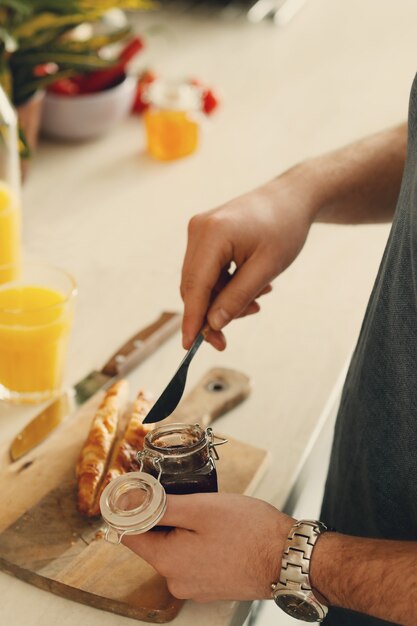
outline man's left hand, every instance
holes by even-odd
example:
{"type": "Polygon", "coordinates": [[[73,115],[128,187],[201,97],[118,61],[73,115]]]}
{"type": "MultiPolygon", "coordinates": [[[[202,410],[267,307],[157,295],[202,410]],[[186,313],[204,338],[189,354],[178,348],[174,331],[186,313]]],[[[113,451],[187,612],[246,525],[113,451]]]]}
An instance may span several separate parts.
{"type": "Polygon", "coordinates": [[[167,510],[160,524],[173,528],[167,531],[150,531],[144,534],[123,537],[123,543],[153,566],[166,579],[170,591],[176,598],[207,602],[217,600],[251,600],[271,597],[271,583],[277,580],[281,565],[282,552],[289,531],[295,520],[279,511],[265,501],[241,495],[212,493],[208,494],[169,495],[167,510]]]}

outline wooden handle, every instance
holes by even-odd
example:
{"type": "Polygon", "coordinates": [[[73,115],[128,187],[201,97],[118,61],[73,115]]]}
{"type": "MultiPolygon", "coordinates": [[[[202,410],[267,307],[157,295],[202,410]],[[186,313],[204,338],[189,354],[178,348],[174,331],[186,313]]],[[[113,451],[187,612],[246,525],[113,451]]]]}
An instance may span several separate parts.
{"type": "Polygon", "coordinates": [[[179,330],[181,323],[181,315],[176,312],[163,312],[157,320],[137,333],[126,342],[109,360],[102,369],[102,373],[108,376],[124,376],[145,359],[149,355],[155,351],[161,344],[179,330]]]}
{"type": "Polygon", "coordinates": [[[213,368],[208,372],[181,402],[177,408],[163,423],[171,423],[178,422],[191,424],[198,423],[206,427],[217,418],[233,408],[247,398],[250,392],[250,381],[247,375],[235,370],[223,368],[213,368]]]}

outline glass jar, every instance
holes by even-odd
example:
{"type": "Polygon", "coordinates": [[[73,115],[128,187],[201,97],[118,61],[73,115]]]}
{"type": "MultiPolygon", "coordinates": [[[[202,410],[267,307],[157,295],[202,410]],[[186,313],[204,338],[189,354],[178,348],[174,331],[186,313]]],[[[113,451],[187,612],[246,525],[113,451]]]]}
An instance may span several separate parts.
{"type": "Polygon", "coordinates": [[[0,272],[0,284],[16,277],[15,273],[18,269],[21,253],[20,197],[20,172],[18,146],[18,126],[16,114],[2,88],[0,86],[0,264],[2,268],[0,272]]]}
{"type": "Polygon", "coordinates": [[[145,438],[143,451],[138,454],[138,458],[143,464],[143,471],[158,477],[166,492],[170,494],[183,494],[213,492],[218,491],[217,475],[214,456],[215,452],[215,446],[220,444],[215,444],[212,429],[203,430],[200,425],[174,424],[165,424],[148,433],[145,438]]]}
{"type": "Polygon", "coordinates": [[[72,326],[77,287],[74,278],[66,271],[48,264],[30,261],[4,267],[0,265],[0,275],[8,274],[15,279],[0,284],[0,400],[6,400],[18,403],[35,403],[51,399],[61,394],[69,338],[72,326]]]}
{"type": "Polygon", "coordinates": [[[183,82],[170,82],[158,80],[150,83],[144,95],[144,99],[149,107],[144,116],[148,153],[153,157],[159,160],[172,160],[184,157],[193,153],[199,146],[201,110],[201,92],[196,86],[183,82]]]}
{"type": "Polygon", "coordinates": [[[166,509],[166,494],[186,494],[218,491],[217,475],[215,461],[218,457],[216,446],[224,444],[228,441],[215,436],[211,428],[204,430],[198,425],[176,424],[168,424],[156,428],[145,436],[144,449],[137,455],[142,471],[129,473],[119,477],[109,483],[101,495],[100,504],[101,513],[107,525],[105,532],[106,539],[113,543],[119,543],[124,534],[139,534],[149,530],[158,524],[166,509]]]}

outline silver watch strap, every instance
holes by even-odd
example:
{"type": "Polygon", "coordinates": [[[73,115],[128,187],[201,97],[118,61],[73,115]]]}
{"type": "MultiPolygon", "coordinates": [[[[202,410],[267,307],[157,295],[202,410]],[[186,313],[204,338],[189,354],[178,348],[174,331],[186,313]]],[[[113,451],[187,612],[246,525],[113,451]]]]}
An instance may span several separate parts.
{"type": "Polygon", "coordinates": [[[309,576],[310,566],[310,562],[314,546],[320,534],[328,529],[322,522],[310,520],[301,520],[294,525],[289,533],[286,545],[283,553],[282,564],[279,581],[277,587],[303,591],[312,592],[312,589],[309,576]]]}

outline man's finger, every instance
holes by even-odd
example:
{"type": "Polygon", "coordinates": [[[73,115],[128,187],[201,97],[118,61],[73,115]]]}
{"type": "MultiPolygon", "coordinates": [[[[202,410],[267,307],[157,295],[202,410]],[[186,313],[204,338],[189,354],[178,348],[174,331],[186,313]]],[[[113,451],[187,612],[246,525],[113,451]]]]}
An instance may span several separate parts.
{"type": "Polygon", "coordinates": [[[216,331],[210,330],[207,335],[206,340],[209,343],[215,348],[220,351],[223,351],[226,347],[226,339],[224,335],[221,331],[216,331]]]}
{"type": "Polygon", "coordinates": [[[256,301],[252,301],[248,306],[238,317],[241,318],[255,314],[259,312],[261,308],[258,302],[256,301]]]}
{"type": "Polygon", "coordinates": [[[183,332],[183,342],[184,348],[189,349],[196,335],[204,323],[209,305],[212,298],[212,294],[224,266],[223,259],[220,251],[213,246],[206,248],[206,253],[200,249],[194,256],[192,266],[188,272],[184,274],[181,285],[184,303],[183,332]]]}
{"type": "Polygon", "coordinates": [[[188,231],[186,251],[184,257],[181,274],[181,282],[180,289],[181,295],[183,298],[183,286],[184,278],[190,271],[191,261],[194,256],[197,249],[200,236],[201,228],[201,216],[196,215],[190,221],[188,225],[188,231]]]}
{"type": "Polygon", "coordinates": [[[273,289],[272,283],[271,285],[270,283],[264,287],[258,294],[257,297],[258,297],[269,294],[273,289]]]}
{"type": "Polygon", "coordinates": [[[262,292],[268,289],[271,277],[264,268],[261,260],[253,256],[234,273],[230,281],[217,297],[210,308],[208,315],[208,321],[211,327],[215,330],[222,330],[231,320],[240,316],[251,304],[258,296],[262,292]]]}
{"type": "MultiPolygon", "coordinates": [[[[167,495],[167,510],[157,526],[164,526],[192,531],[199,527],[199,523],[198,514],[201,507],[200,498],[200,494],[192,494],[188,495],[167,495]]],[[[155,555],[158,555],[169,537],[171,530],[151,530],[145,533],[136,535],[125,535],[122,540],[123,544],[132,549],[136,553],[150,563],[154,563],[155,555]]]]}
{"type": "MultiPolygon", "coordinates": [[[[166,511],[158,525],[187,529],[188,530],[197,530],[201,504],[201,494],[173,495],[169,494],[167,497],[167,506],[166,511]]],[[[209,495],[209,496],[213,494],[204,494],[205,498],[209,495]]]]}
{"type": "Polygon", "coordinates": [[[154,560],[167,536],[170,531],[152,531],[152,530],[145,533],[137,535],[124,535],[121,542],[153,566],[154,560]]]}
{"type": "MultiPolygon", "coordinates": [[[[241,318],[258,313],[260,311],[261,307],[257,300],[253,300],[248,306],[238,317],[241,318]]],[[[271,292],[273,288],[271,284],[269,284],[257,294],[257,298],[258,298],[271,292]]]]}

